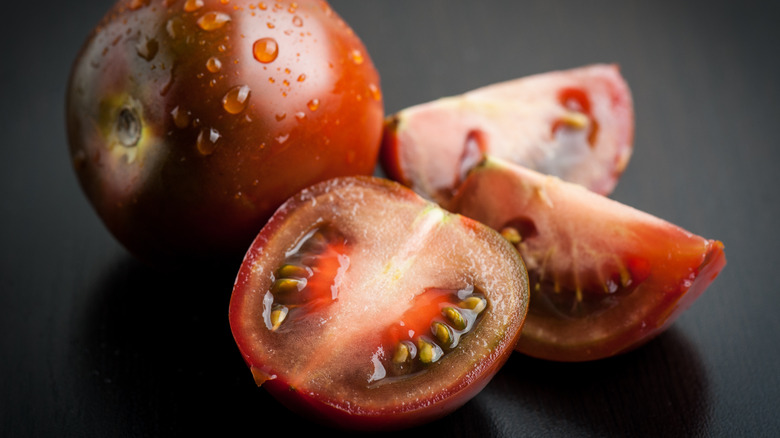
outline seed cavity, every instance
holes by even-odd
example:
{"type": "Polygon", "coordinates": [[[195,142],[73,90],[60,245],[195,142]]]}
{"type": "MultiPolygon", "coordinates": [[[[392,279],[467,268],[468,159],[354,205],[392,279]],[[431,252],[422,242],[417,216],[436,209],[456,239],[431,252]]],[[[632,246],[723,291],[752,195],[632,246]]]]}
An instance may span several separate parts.
{"type": "Polygon", "coordinates": [[[410,309],[410,316],[404,316],[398,324],[391,327],[388,332],[393,344],[387,349],[391,352],[387,360],[388,376],[400,377],[412,375],[425,369],[440,360],[459,345],[464,336],[468,335],[477,325],[480,315],[487,307],[488,303],[486,297],[471,285],[459,290],[432,288],[416,298],[410,309]],[[414,324],[424,314],[430,314],[431,318],[429,327],[420,327],[414,324]]]}
{"type": "Polygon", "coordinates": [[[346,240],[342,234],[328,224],[324,224],[307,232],[285,253],[284,261],[273,271],[272,282],[265,295],[263,304],[265,324],[268,329],[274,331],[280,320],[289,323],[303,319],[323,306],[327,306],[338,298],[339,289],[345,271],[349,270],[349,257],[347,253],[346,240]],[[278,316],[273,316],[276,310],[280,312],[278,316]]]}

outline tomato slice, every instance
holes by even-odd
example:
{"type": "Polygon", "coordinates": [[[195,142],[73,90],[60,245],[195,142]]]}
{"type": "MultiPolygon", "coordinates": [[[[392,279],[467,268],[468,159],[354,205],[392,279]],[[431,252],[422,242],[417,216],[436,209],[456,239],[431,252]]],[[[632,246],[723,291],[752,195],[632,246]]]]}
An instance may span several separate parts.
{"type": "Polygon", "coordinates": [[[726,263],[723,243],[697,236],[663,220],[587,190],[583,187],[488,156],[483,163],[474,168],[459,188],[448,208],[497,229],[516,245],[527,265],[531,287],[531,306],[517,349],[529,355],[559,361],[583,361],[607,357],[635,348],[666,329],[712,282],[726,263]]]}
{"type": "Polygon", "coordinates": [[[260,232],[241,265],[230,303],[230,322],[235,340],[256,381],[288,407],[325,424],[352,429],[398,429],[438,418],[457,408],[479,392],[514,350],[527,310],[529,295],[527,273],[518,252],[495,231],[468,218],[448,213],[399,184],[375,178],[359,177],[333,180],[313,186],[287,201],[260,232]]]}
{"type": "Polygon", "coordinates": [[[633,103],[629,88],[616,65],[592,65],[569,70],[544,73],[484,87],[457,96],[445,98],[407,108],[386,119],[381,157],[384,170],[392,178],[405,184],[426,197],[439,202],[446,201],[465,172],[482,154],[487,153],[521,165],[583,185],[601,194],[610,194],[628,162],[632,151],[634,124],[633,103]]]}

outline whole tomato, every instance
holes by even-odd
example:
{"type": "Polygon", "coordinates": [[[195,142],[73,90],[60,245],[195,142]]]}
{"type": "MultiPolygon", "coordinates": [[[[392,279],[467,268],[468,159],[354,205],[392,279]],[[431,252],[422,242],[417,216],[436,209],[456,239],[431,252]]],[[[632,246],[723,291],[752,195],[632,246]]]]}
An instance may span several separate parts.
{"type": "Polygon", "coordinates": [[[284,200],[306,186],[331,177],[373,173],[381,137],[383,110],[379,76],[362,42],[324,0],[253,2],[242,0],[123,0],[115,4],[90,35],[73,66],[67,94],[66,113],[71,157],[81,186],[106,226],[134,255],[153,264],[242,255],[266,220],[284,200]]]}

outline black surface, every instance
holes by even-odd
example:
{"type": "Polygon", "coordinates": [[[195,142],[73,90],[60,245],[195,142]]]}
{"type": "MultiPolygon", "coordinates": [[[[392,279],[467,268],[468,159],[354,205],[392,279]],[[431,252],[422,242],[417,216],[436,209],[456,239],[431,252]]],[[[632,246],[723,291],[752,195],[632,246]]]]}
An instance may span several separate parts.
{"type": "MultiPolygon", "coordinates": [[[[579,1],[332,1],[334,7],[364,40],[381,74],[387,112],[513,77],[600,62],[618,62],[632,89],[636,111],[635,152],[613,198],[725,243],[728,265],[711,287],[666,333],[640,349],[620,357],[586,364],[549,363],[515,355],[480,396],[449,417],[404,435],[485,436],[780,436],[780,372],[780,279],[777,254],[780,194],[778,127],[780,20],[777,2],[579,1]]],[[[156,272],[133,260],[106,231],[79,190],[67,153],[62,104],[69,67],[87,33],[109,7],[110,1],[6,1],[0,34],[3,41],[0,192],[0,437],[178,436],[201,432],[253,436],[310,432],[317,428],[284,410],[253,382],[233,342],[227,322],[227,307],[234,271],[200,272],[183,277],[156,272]]]]}

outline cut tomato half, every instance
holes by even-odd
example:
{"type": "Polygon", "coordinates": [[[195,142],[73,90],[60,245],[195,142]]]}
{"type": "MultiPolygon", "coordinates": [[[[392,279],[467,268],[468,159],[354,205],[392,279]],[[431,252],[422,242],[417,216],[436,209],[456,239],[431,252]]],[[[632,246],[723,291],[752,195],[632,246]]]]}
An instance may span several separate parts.
{"type": "Polygon", "coordinates": [[[634,129],[633,103],[629,87],[616,66],[599,64],[569,70],[544,73],[484,87],[457,96],[444,98],[407,108],[386,119],[381,157],[383,168],[390,177],[405,184],[427,198],[442,202],[450,197],[454,188],[465,173],[485,153],[573,182],[581,184],[598,193],[607,194],[613,190],[631,155],[634,129]]]}
{"type": "Polygon", "coordinates": [[[523,333],[517,347],[522,353],[541,358],[562,361],[583,361],[608,357],[635,348],[666,329],[714,280],[726,263],[723,243],[697,236],[663,220],[587,190],[580,186],[488,156],[484,161],[472,170],[448,205],[449,209],[479,221],[499,231],[517,247],[527,265],[531,286],[531,304],[523,333]]]}
{"type": "Polygon", "coordinates": [[[290,408],[324,424],[351,429],[366,430],[410,427],[445,415],[477,395],[513,351],[526,315],[529,295],[527,273],[518,252],[494,230],[465,217],[451,214],[400,185],[386,180],[365,177],[338,179],[315,185],[287,201],[260,232],[240,267],[230,304],[230,323],[237,345],[257,382],[290,408]]]}

